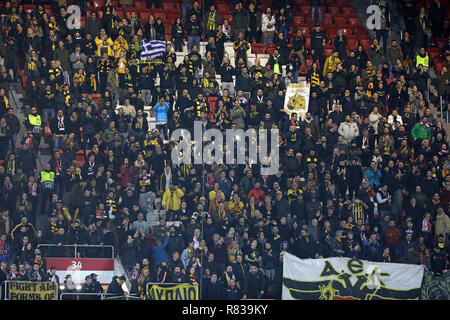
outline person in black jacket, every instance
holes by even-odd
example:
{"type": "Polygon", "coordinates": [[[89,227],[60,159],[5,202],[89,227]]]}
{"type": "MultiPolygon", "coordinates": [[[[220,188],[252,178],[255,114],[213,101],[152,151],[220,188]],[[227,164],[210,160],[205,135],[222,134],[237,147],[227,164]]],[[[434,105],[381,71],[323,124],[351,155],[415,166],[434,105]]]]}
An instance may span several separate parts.
{"type": "Polygon", "coordinates": [[[126,279],[125,276],[114,276],[112,279],[111,283],[109,285],[106,293],[110,296],[124,296],[127,294],[126,293],[122,288],[123,283],[127,280],[126,279]]]}
{"type": "Polygon", "coordinates": [[[178,17],[175,22],[171,27],[171,31],[172,41],[174,44],[174,48],[175,52],[183,52],[183,48],[184,28],[180,17],[178,17]]]}
{"type": "Polygon", "coordinates": [[[320,28],[320,24],[318,22],[315,26],[315,29],[311,32],[310,45],[312,57],[313,61],[319,60],[320,65],[320,69],[322,70],[324,65],[325,60],[323,48],[324,44],[328,42],[329,41],[327,37],[325,32],[320,28]]]}
{"type": "Polygon", "coordinates": [[[221,300],[223,297],[223,287],[221,282],[217,281],[217,273],[213,272],[209,281],[207,281],[204,283],[202,300],[221,300]]]}
{"type": "Polygon", "coordinates": [[[85,282],[82,287],[81,289],[81,293],[87,293],[87,295],[82,295],[80,296],[82,300],[100,300],[102,296],[98,295],[93,295],[94,293],[98,293],[96,289],[95,285],[91,276],[89,275],[85,277],[85,282]]]}
{"type": "Polygon", "coordinates": [[[224,290],[222,296],[224,301],[225,300],[241,300],[242,296],[241,292],[240,291],[237,286],[236,280],[232,279],[230,279],[230,283],[224,290]]]}
{"type": "Polygon", "coordinates": [[[267,280],[265,276],[262,272],[258,271],[257,267],[254,265],[250,265],[250,271],[244,282],[243,292],[243,299],[261,299],[265,293],[265,289],[267,285],[267,280]]]}
{"type": "Polygon", "coordinates": [[[131,286],[130,295],[143,298],[145,297],[146,289],[146,285],[147,283],[145,279],[145,275],[143,274],[141,274],[138,278],[131,280],[131,286]]]}
{"type": "Polygon", "coordinates": [[[92,283],[95,289],[95,291],[93,292],[99,293],[103,293],[104,291],[104,290],[101,284],[97,279],[98,274],[92,273],[89,275],[92,280],[92,283]]]}

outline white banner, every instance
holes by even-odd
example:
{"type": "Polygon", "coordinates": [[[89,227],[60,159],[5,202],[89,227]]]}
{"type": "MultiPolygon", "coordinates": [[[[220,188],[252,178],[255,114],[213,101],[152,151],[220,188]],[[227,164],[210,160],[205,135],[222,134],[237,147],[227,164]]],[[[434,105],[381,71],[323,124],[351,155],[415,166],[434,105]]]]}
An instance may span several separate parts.
{"type": "Polygon", "coordinates": [[[310,259],[300,259],[290,253],[284,253],[283,262],[283,279],[282,300],[289,300],[405,300],[415,300],[419,298],[424,271],[424,266],[392,263],[382,263],[346,258],[310,259]]]}
{"type": "Polygon", "coordinates": [[[301,81],[298,83],[292,83],[288,85],[286,94],[284,110],[289,116],[293,113],[298,113],[299,119],[303,119],[306,115],[309,106],[310,86],[306,81],[301,81]]]}

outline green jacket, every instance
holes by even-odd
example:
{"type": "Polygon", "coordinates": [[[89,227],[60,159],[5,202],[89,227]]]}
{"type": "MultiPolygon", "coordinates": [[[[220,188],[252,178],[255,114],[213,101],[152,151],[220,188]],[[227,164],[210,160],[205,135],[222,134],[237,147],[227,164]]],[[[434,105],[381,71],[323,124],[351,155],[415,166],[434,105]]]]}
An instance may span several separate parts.
{"type": "Polygon", "coordinates": [[[415,124],[411,131],[411,134],[413,138],[424,139],[430,139],[431,137],[431,131],[429,127],[419,122],[415,124]]]}

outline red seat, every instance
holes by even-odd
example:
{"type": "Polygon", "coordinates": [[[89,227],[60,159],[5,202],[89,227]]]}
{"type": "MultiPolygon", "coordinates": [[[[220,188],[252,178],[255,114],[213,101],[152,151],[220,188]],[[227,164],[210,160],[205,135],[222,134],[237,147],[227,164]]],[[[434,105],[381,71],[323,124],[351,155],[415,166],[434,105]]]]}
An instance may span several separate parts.
{"type": "Polygon", "coordinates": [[[264,54],[264,44],[260,43],[253,43],[251,46],[251,50],[253,54],[264,54]]]}
{"type": "Polygon", "coordinates": [[[135,12],[137,14],[138,12],[139,11],[134,8],[126,8],[124,9],[125,15],[125,16],[128,20],[130,18],[131,14],[131,12],[135,12]]]}
{"type": "Polygon", "coordinates": [[[163,9],[155,9],[151,10],[151,11],[155,19],[160,18],[164,21],[166,20],[166,15],[163,9]]]}
{"type": "Polygon", "coordinates": [[[303,23],[304,23],[304,18],[301,16],[295,16],[293,19],[294,24],[296,27],[303,23]]]}
{"type": "Polygon", "coordinates": [[[312,64],[313,64],[313,60],[311,59],[307,59],[305,60],[306,64],[307,67],[309,68],[307,69],[311,68],[312,64]]]}
{"type": "Polygon", "coordinates": [[[306,49],[310,49],[310,36],[306,37],[305,45],[306,49]]]}
{"type": "Polygon", "coordinates": [[[363,46],[363,48],[367,51],[371,44],[371,39],[369,38],[360,38],[359,40],[359,44],[363,46]]]}
{"type": "Polygon", "coordinates": [[[432,48],[428,50],[429,52],[429,56],[431,60],[432,60],[440,56],[441,52],[440,53],[440,48],[432,48]]]}
{"type": "Polygon", "coordinates": [[[93,7],[96,9],[100,9],[104,7],[105,1],[103,0],[95,0],[91,1],[93,2],[93,7]]]}
{"type": "Polygon", "coordinates": [[[358,18],[351,17],[347,18],[348,22],[348,23],[350,26],[354,26],[359,25],[360,22],[358,18]]]}
{"type": "Polygon", "coordinates": [[[324,25],[330,25],[332,23],[332,19],[331,15],[323,15],[322,18],[321,24],[324,25]]]}
{"type": "Polygon", "coordinates": [[[333,16],[337,14],[340,14],[340,8],[336,6],[331,6],[329,7],[328,8],[328,13],[332,14],[333,16]]]}
{"type": "Polygon", "coordinates": [[[328,27],[326,31],[327,35],[330,40],[334,40],[334,39],[337,35],[338,28],[333,26],[334,27],[328,27]]]}
{"type": "Polygon", "coordinates": [[[347,48],[350,50],[355,50],[357,49],[358,41],[356,37],[347,37],[347,48]]]}
{"type": "Polygon", "coordinates": [[[167,11],[175,9],[175,2],[171,1],[164,1],[162,4],[163,9],[167,12],[167,11]]]}
{"type": "Polygon", "coordinates": [[[138,11],[139,17],[141,24],[145,24],[148,20],[148,18],[151,13],[151,11],[147,9],[143,10],[138,11]]]}
{"type": "Polygon", "coordinates": [[[443,66],[443,62],[437,59],[432,62],[434,62],[434,66],[435,72],[436,74],[440,74],[442,70],[443,66]]]}
{"type": "Polygon", "coordinates": [[[272,55],[274,54],[275,46],[275,44],[268,44],[266,50],[267,54],[272,55]]]}
{"type": "Polygon", "coordinates": [[[27,4],[23,5],[24,10],[28,13],[31,13],[36,7],[36,5],[32,5],[32,4],[30,5],[27,4]]]}
{"type": "Polygon", "coordinates": [[[122,20],[124,17],[124,12],[120,9],[118,10],[116,10],[117,16],[122,20]]]}
{"type": "MultiPolygon", "coordinates": [[[[228,11],[229,11],[230,7],[230,4],[226,3],[217,3],[216,6],[217,7],[217,11],[221,12],[228,11]]],[[[208,9],[209,11],[209,8],[208,9]]]]}
{"type": "Polygon", "coordinates": [[[353,7],[349,6],[345,6],[341,7],[341,9],[342,13],[346,15],[353,14],[354,12],[354,11],[353,7]]]}
{"type": "Polygon", "coordinates": [[[300,7],[301,14],[306,15],[311,15],[311,6],[305,5],[304,5],[300,7]]]}
{"type": "Polygon", "coordinates": [[[147,9],[146,4],[146,2],[144,1],[135,1],[134,6],[137,10],[147,9]]]}
{"type": "Polygon", "coordinates": [[[333,17],[334,23],[336,25],[339,27],[339,25],[344,25],[346,24],[346,20],[345,16],[339,15],[333,17]]]}
{"type": "Polygon", "coordinates": [[[324,48],[324,53],[325,57],[327,57],[331,55],[335,50],[334,48],[324,48]]]}

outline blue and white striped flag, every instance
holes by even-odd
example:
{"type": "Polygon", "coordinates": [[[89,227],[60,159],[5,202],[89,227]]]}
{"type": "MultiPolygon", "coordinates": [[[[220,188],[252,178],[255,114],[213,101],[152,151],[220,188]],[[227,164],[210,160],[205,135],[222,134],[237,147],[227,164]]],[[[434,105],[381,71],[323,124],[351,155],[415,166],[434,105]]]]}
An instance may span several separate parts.
{"type": "Polygon", "coordinates": [[[157,40],[142,40],[141,43],[141,60],[146,60],[149,55],[152,59],[162,56],[166,50],[166,46],[165,41],[157,40]]]}

